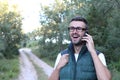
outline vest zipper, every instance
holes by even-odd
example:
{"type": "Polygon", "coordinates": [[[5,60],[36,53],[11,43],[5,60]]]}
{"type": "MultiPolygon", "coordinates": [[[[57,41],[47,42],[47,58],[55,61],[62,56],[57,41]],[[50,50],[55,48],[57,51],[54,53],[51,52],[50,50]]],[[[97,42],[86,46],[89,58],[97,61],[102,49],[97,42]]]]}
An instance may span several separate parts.
{"type": "Polygon", "coordinates": [[[73,80],[76,80],[76,68],[77,62],[75,60],[75,66],[73,67],[75,67],[74,71],[74,75],[73,80]]]}

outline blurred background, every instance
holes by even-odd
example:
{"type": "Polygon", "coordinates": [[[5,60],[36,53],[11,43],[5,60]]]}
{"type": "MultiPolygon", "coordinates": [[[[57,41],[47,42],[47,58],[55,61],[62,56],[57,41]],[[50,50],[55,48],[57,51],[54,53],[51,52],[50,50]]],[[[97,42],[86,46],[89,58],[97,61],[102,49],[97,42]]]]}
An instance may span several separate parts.
{"type": "Polygon", "coordinates": [[[1,80],[11,80],[17,76],[19,72],[19,61],[18,57],[19,57],[18,49],[23,48],[27,48],[25,47],[32,49],[33,53],[46,62],[50,64],[48,65],[54,66],[54,62],[58,53],[67,47],[69,43],[69,38],[67,29],[70,19],[76,16],[80,16],[84,17],[88,20],[89,26],[89,32],[93,37],[95,44],[96,49],[104,53],[105,55],[108,67],[111,71],[113,76],[113,80],[120,80],[120,27],[120,0],[30,0],[0,0],[0,76],[1,80]]]}

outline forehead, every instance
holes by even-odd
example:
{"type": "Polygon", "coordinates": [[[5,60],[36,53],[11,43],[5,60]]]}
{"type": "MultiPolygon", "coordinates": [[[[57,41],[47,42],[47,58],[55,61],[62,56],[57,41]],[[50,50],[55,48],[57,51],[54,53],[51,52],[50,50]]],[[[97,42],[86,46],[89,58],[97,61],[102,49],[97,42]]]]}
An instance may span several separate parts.
{"type": "Polygon", "coordinates": [[[86,25],[84,22],[80,21],[74,21],[70,22],[69,26],[80,27],[85,27],[86,25]]]}

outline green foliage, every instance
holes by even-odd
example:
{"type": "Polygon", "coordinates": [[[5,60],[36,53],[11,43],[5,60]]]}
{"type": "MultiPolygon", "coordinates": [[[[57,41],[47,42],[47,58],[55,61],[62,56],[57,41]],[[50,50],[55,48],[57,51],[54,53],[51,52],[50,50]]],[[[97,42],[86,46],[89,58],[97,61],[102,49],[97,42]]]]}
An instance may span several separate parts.
{"type": "Polygon", "coordinates": [[[120,13],[119,5],[120,1],[116,0],[115,1],[105,0],[100,0],[102,1],[97,0],[95,1],[91,1],[91,5],[89,14],[87,18],[89,22],[90,26],[89,31],[89,33],[93,35],[94,41],[98,50],[102,51],[105,55],[107,60],[107,63],[111,65],[110,68],[113,69],[115,68],[117,71],[120,71],[119,68],[119,64],[120,58],[119,60],[120,54],[119,55],[120,49],[119,47],[120,43],[120,41],[119,43],[120,37],[119,39],[120,35],[120,25],[119,27],[120,23],[119,24],[120,20],[120,16],[118,16],[120,13]],[[114,64],[113,66],[113,62],[115,62],[114,64]]]}
{"type": "Polygon", "coordinates": [[[80,16],[84,17],[88,20],[89,26],[89,34],[91,34],[92,35],[97,49],[105,54],[107,61],[107,63],[111,65],[109,68],[114,70],[114,68],[118,71],[120,71],[119,68],[119,64],[120,58],[119,60],[120,54],[120,47],[119,49],[120,41],[120,19],[120,15],[119,17],[120,11],[120,1],[118,0],[65,0],[63,1],[55,0],[54,4],[50,6],[42,6],[43,12],[40,13],[40,22],[42,26],[39,30],[37,30],[31,34],[30,35],[32,40],[36,40],[36,37],[39,37],[39,44],[38,42],[39,47],[40,57],[46,57],[51,60],[57,59],[56,58],[57,54],[62,50],[66,48],[67,48],[67,44],[62,44],[64,40],[69,40],[68,31],[67,32],[67,27],[69,24],[70,19],[75,16],[80,16]]]}
{"type": "Polygon", "coordinates": [[[119,74],[120,76],[120,72],[116,71],[112,71],[112,77],[113,75],[112,80],[119,80],[120,78],[119,74]]]}
{"type": "Polygon", "coordinates": [[[32,47],[38,46],[38,41],[30,40],[32,41],[27,42],[27,47],[33,48],[32,47]]]}
{"type": "MultiPolygon", "coordinates": [[[[55,60],[50,60],[47,55],[47,57],[41,57],[41,50],[40,52],[39,47],[35,48],[36,47],[33,47],[31,48],[33,53],[37,56],[44,61],[49,65],[53,67],[54,67],[55,60]]],[[[54,55],[54,54],[53,53],[53,55],[54,55]]]]}
{"type": "Polygon", "coordinates": [[[110,70],[119,71],[120,71],[120,60],[117,62],[110,62],[112,63],[107,66],[110,68],[112,69],[110,70]]]}
{"type": "Polygon", "coordinates": [[[21,31],[22,19],[19,13],[15,11],[10,11],[8,7],[9,7],[8,4],[3,2],[4,3],[0,2],[0,5],[2,5],[2,8],[0,8],[0,23],[1,21],[0,26],[0,45],[1,43],[0,47],[0,51],[6,58],[10,58],[15,57],[13,56],[17,54],[18,56],[18,50],[16,49],[18,49],[20,45],[20,41],[23,39],[23,35],[21,31]]]}
{"type": "MultiPolygon", "coordinates": [[[[53,44],[52,42],[48,42],[43,45],[42,43],[38,43],[40,44],[39,49],[40,55],[38,55],[42,58],[46,58],[45,57],[49,58],[49,59],[54,61],[55,60],[57,55],[61,50],[61,46],[59,44],[55,43],[53,44]]],[[[66,47],[65,43],[63,46],[62,44],[62,48],[65,49],[66,47]]]]}
{"type": "Polygon", "coordinates": [[[47,57],[51,60],[55,60],[56,57],[59,52],[64,49],[66,45],[64,44],[62,44],[64,39],[66,39],[66,37],[68,41],[68,38],[68,37],[66,33],[67,33],[67,26],[68,26],[66,22],[66,20],[64,23],[66,13],[66,9],[68,9],[63,7],[66,7],[64,3],[60,2],[57,0],[56,0],[54,5],[51,7],[45,6],[47,7],[43,7],[43,13],[41,14],[42,16],[40,21],[43,27],[42,27],[40,31],[39,36],[42,36],[40,40],[39,41],[39,45],[41,46],[39,46],[41,54],[40,56],[43,57],[47,57]]]}
{"type": "Polygon", "coordinates": [[[48,80],[48,76],[44,73],[43,69],[38,66],[36,64],[35,65],[33,61],[33,65],[34,65],[37,72],[38,80],[48,80]]]}
{"type": "Polygon", "coordinates": [[[110,68],[112,76],[112,80],[119,80],[120,78],[119,74],[120,76],[120,71],[119,73],[120,69],[120,59],[119,62],[110,62],[112,63],[107,66],[110,68]]]}
{"type": "Polygon", "coordinates": [[[17,59],[13,59],[9,60],[5,59],[0,60],[0,79],[3,80],[11,80],[17,78],[17,77],[19,73],[19,62],[18,57],[17,59]]]}
{"type": "Polygon", "coordinates": [[[0,59],[4,59],[5,58],[3,54],[3,53],[0,52],[0,59]]]}
{"type": "MultiPolygon", "coordinates": [[[[88,19],[89,25],[89,33],[93,36],[95,44],[96,44],[96,48],[105,54],[108,64],[112,62],[113,61],[119,61],[120,53],[119,55],[120,49],[119,47],[120,43],[120,30],[119,32],[120,28],[120,16],[119,18],[120,11],[119,0],[112,1],[108,0],[100,0],[102,1],[96,0],[79,0],[71,1],[65,0],[61,2],[60,2],[57,0],[56,0],[55,4],[51,7],[43,7],[43,13],[40,15],[44,16],[41,18],[41,22],[42,26],[40,35],[42,36],[42,39],[40,39],[40,52],[41,50],[43,54],[41,55],[47,57],[48,55],[52,57],[54,57],[57,55],[53,56],[57,51],[57,53],[61,50],[60,48],[64,49],[62,45],[62,41],[65,39],[69,40],[69,38],[65,36],[68,36],[67,29],[68,23],[71,18],[75,15],[76,16],[78,15],[83,16],[88,19]],[[51,42],[56,39],[56,43],[51,42]],[[47,39],[51,41],[47,42],[46,41],[47,39]]],[[[117,66],[118,68],[118,65],[117,66]]]]}

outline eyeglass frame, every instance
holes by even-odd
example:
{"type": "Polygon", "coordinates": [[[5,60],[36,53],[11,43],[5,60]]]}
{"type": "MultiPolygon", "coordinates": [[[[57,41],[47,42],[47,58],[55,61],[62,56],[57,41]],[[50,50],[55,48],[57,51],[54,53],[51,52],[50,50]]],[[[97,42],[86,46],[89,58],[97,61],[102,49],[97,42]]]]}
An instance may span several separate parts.
{"type": "Polygon", "coordinates": [[[71,26],[67,28],[69,29],[68,30],[71,32],[73,32],[75,30],[78,32],[86,31],[87,29],[88,28],[83,28],[78,26],[78,27],[71,26]]]}

